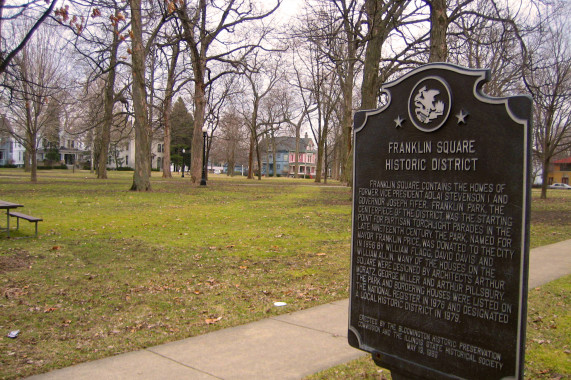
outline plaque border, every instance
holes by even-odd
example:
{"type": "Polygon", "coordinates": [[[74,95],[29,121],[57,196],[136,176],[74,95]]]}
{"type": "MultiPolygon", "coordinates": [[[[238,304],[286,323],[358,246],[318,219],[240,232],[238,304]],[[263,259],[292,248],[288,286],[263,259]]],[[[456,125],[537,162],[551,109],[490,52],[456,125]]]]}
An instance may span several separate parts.
{"type": "MultiPolygon", "coordinates": [[[[483,103],[495,105],[504,105],[507,113],[514,123],[518,124],[524,129],[523,138],[523,169],[522,198],[521,243],[519,277],[519,299],[516,350],[515,376],[504,379],[523,379],[524,365],[525,340],[526,326],[523,319],[527,317],[527,302],[529,259],[529,238],[528,229],[530,213],[531,191],[530,175],[529,170],[531,163],[530,148],[532,122],[531,110],[529,115],[518,116],[511,106],[520,106],[523,100],[531,104],[532,98],[528,95],[520,95],[504,97],[493,97],[482,92],[483,85],[491,79],[491,69],[475,69],[447,63],[429,63],[408,72],[395,81],[389,82],[381,86],[380,92],[387,96],[387,102],[378,109],[356,111],[354,117],[353,140],[355,144],[358,133],[364,129],[370,116],[376,115],[386,110],[391,105],[392,99],[390,89],[411,77],[426,71],[439,70],[450,71],[472,77],[476,79],[472,90],[474,98],[483,103]]],[[[387,357],[392,357],[401,362],[408,362],[416,367],[454,379],[458,376],[451,374],[446,374],[436,368],[426,367],[418,363],[413,363],[407,360],[388,353],[382,352],[362,343],[361,335],[353,326],[351,316],[353,293],[353,264],[355,219],[355,207],[352,207],[351,233],[351,262],[348,328],[349,332],[348,341],[357,343],[359,349],[373,353],[373,356],[381,354],[387,357]]],[[[355,178],[356,162],[356,154],[353,154],[353,182],[355,178]]],[[[358,195],[356,187],[353,185],[353,203],[358,195]]],[[[450,112],[452,109],[452,104],[450,104],[450,112]]]]}

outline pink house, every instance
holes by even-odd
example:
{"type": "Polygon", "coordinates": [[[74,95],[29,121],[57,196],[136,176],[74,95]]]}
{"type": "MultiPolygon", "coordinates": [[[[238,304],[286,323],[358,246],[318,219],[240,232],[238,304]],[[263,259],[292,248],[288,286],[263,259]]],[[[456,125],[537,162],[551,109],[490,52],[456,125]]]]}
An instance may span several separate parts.
{"type": "MultiPolygon", "coordinates": [[[[295,155],[296,149],[296,141],[295,137],[275,137],[275,155],[272,146],[267,139],[260,144],[264,152],[262,155],[262,174],[266,176],[268,172],[270,175],[291,176],[295,176],[296,159],[295,155]]],[[[315,145],[312,139],[306,134],[304,138],[300,138],[299,143],[299,152],[297,162],[299,166],[298,176],[315,176],[316,172],[316,159],[317,154],[315,145]]]]}

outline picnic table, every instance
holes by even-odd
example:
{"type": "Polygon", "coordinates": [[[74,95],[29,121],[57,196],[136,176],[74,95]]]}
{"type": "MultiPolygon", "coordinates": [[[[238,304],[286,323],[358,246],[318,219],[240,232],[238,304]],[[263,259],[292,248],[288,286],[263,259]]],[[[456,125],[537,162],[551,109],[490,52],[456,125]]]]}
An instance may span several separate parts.
{"type": "Polygon", "coordinates": [[[11,209],[15,209],[19,207],[25,207],[21,204],[19,204],[0,200],[0,209],[4,209],[6,210],[7,218],[7,226],[5,229],[1,229],[7,232],[7,237],[10,237],[10,211],[11,209]]]}
{"type": "Polygon", "coordinates": [[[6,229],[0,228],[0,231],[6,231],[7,237],[10,238],[10,217],[17,217],[17,229],[19,229],[19,219],[24,219],[29,221],[35,223],[35,236],[37,237],[38,232],[37,223],[43,219],[24,214],[17,212],[13,212],[9,211],[20,207],[24,207],[22,204],[14,203],[6,201],[0,200],[0,209],[6,209],[7,218],[6,229]]]}

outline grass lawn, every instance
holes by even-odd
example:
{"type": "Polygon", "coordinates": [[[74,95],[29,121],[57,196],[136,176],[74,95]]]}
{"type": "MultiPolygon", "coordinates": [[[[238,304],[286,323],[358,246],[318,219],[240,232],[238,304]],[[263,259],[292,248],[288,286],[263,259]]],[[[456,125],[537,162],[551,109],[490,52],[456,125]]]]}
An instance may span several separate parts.
{"type": "MultiPolygon", "coordinates": [[[[39,225],[39,239],[18,238],[33,235],[33,224],[21,221],[21,232],[13,232],[10,240],[0,234],[0,378],[17,378],[115,354],[139,349],[261,319],[279,313],[289,312],[348,297],[350,252],[351,193],[346,187],[315,185],[312,181],[275,178],[260,181],[212,175],[206,188],[190,187],[188,178],[161,179],[159,173],[153,173],[151,193],[128,192],[132,181],[132,172],[111,172],[109,180],[97,180],[87,171],[40,171],[38,184],[29,183],[29,175],[18,169],[0,169],[0,199],[25,204],[20,211],[45,219],[39,225]],[[18,339],[5,337],[11,330],[21,330],[18,339]],[[273,308],[274,301],[286,301],[286,308],[273,308]]],[[[534,192],[531,243],[537,246],[571,238],[571,192],[551,191],[544,202],[534,192]]],[[[5,226],[5,219],[0,219],[0,226],[5,226]]]]}

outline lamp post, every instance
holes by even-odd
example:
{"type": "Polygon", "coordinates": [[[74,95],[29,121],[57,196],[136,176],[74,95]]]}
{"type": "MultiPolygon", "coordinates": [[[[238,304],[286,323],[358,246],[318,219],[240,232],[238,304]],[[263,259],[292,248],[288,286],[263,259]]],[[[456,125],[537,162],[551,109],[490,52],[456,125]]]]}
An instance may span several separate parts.
{"type": "Polygon", "coordinates": [[[184,156],[185,150],[183,147],[182,152],[182,178],[184,178],[184,156]]]}
{"type": "Polygon", "coordinates": [[[202,172],[202,176],[200,184],[200,186],[206,186],[206,164],[207,166],[206,159],[206,151],[207,131],[207,126],[203,126],[202,130],[203,132],[203,155],[202,172]]]}

